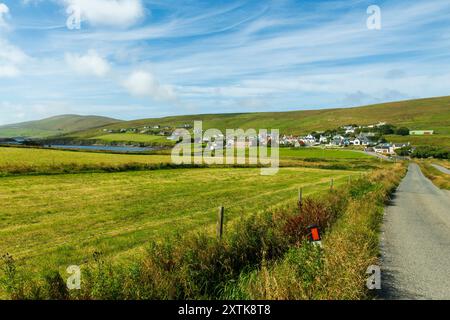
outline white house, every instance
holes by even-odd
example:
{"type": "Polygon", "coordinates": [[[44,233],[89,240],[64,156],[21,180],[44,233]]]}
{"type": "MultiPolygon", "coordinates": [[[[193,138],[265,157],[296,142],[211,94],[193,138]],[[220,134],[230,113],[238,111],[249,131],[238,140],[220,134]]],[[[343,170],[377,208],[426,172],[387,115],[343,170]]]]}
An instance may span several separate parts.
{"type": "Polygon", "coordinates": [[[319,140],[320,143],[328,143],[328,137],[320,135],[319,140]]]}
{"type": "Polygon", "coordinates": [[[374,147],[374,152],[382,154],[387,155],[395,154],[393,145],[392,145],[388,143],[386,144],[382,144],[374,147]]]}
{"type": "Polygon", "coordinates": [[[347,130],[346,128],[345,134],[350,134],[355,133],[355,128],[348,128],[347,130]]]}
{"type": "Polygon", "coordinates": [[[356,138],[352,141],[350,142],[354,144],[352,145],[359,146],[361,145],[361,140],[358,138],[356,138]]]}

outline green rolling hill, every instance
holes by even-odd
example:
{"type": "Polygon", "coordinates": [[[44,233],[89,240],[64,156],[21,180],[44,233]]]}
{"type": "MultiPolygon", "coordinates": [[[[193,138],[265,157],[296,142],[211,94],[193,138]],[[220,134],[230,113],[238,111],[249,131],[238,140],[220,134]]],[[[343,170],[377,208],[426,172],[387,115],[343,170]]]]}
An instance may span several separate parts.
{"type": "Polygon", "coordinates": [[[382,121],[399,126],[405,126],[411,129],[433,129],[438,134],[450,135],[450,97],[432,98],[388,103],[352,108],[330,109],[299,111],[228,114],[212,114],[177,116],[158,118],[153,118],[122,122],[98,128],[75,133],[77,137],[91,137],[101,134],[103,129],[138,128],[155,125],[175,127],[186,123],[192,124],[194,120],[203,120],[203,129],[216,128],[223,131],[228,128],[241,128],[245,129],[252,128],[265,128],[269,129],[278,128],[282,134],[303,134],[311,132],[335,128],[342,125],[349,124],[369,125],[382,121]]]}
{"type": "Polygon", "coordinates": [[[77,131],[81,131],[113,124],[121,122],[115,119],[105,117],[97,116],[64,115],[61,115],[40,120],[0,126],[0,137],[21,137],[40,138],[66,134],[77,131]]]}
{"type": "Polygon", "coordinates": [[[386,103],[361,107],[281,112],[242,113],[224,114],[211,114],[176,116],[160,118],[152,118],[129,121],[121,121],[103,117],[66,115],[25,123],[0,127],[0,137],[23,136],[40,137],[59,136],[77,139],[88,139],[104,136],[107,130],[150,127],[156,125],[174,127],[191,124],[196,120],[203,120],[203,129],[216,128],[221,130],[237,128],[273,129],[278,128],[282,134],[305,134],[310,132],[336,128],[343,125],[350,124],[366,125],[385,122],[398,126],[405,126],[414,130],[427,129],[435,130],[435,135],[431,137],[426,137],[426,144],[439,144],[450,145],[450,96],[433,98],[386,103]]]}

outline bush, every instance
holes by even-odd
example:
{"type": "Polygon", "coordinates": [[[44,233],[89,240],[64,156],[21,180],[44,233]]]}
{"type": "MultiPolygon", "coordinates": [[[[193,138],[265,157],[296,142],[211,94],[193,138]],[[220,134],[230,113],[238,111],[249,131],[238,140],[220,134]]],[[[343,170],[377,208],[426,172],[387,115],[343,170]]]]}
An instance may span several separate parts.
{"type": "Polygon", "coordinates": [[[346,198],[342,193],[336,192],[330,192],[328,195],[321,199],[307,198],[304,200],[301,208],[297,214],[288,218],[284,227],[284,232],[287,237],[291,239],[291,242],[298,243],[302,242],[308,234],[308,226],[316,225],[323,231],[332,225],[342,211],[346,203],[346,198]]]}
{"type": "Polygon", "coordinates": [[[398,135],[405,136],[409,135],[409,131],[411,131],[407,128],[405,127],[401,127],[397,129],[396,129],[395,133],[398,135]]]}
{"type": "Polygon", "coordinates": [[[411,151],[411,147],[403,147],[399,149],[396,149],[395,151],[397,155],[405,157],[410,155],[411,151]]]}
{"type": "Polygon", "coordinates": [[[65,282],[61,276],[58,271],[51,271],[44,275],[45,287],[48,299],[55,300],[65,300],[69,298],[68,290],[65,282]]]}
{"type": "Polygon", "coordinates": [[[412,152],[411,156],[415,158],[429,158],[431,157],[439,159],[449,159],[450,151],[450,150],[445,148],[433,146],[419,146],[412,152]]]}

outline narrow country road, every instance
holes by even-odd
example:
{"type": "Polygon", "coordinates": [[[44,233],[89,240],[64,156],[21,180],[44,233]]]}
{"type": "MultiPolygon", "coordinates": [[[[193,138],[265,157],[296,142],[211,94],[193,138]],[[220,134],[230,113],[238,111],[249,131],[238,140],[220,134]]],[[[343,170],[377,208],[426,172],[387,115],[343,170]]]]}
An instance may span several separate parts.
{"type": "Polygon", "coordinates": [[[450,174],[450,170],[442,166],[435,164],[430,164],[434,167],[440,171],[446,174],[450,174]]]}
{"type": "Polygon", "coordinates": [[[417,164],[410,164],[408,172],[399,187],[390,205],[386,208],[383,227],[382,240],[382,284],[381,297],[385,299],[450,299],[450,192],[436,187],[422,173],[417,164]]]}

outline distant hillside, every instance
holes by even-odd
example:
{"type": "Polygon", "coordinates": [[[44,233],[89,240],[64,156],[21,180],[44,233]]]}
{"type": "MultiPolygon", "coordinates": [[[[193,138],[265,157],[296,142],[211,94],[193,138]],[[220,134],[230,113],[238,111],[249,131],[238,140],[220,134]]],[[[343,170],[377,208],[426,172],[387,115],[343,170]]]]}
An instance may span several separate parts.
{"type": "Polygon", "coordinates": [[[120,122],[120,120],[105,117],[97,116],[64,115],[63,115],[61,115],[40,120],[0,126],[0,137],[34,137],[32,138],[41,137],[45,137],[70,133],[72,132],[81,131],[113,124],[120,122]]]}
{"type": "Polygon", "coordinates": [[[304,134],[313,131],[332,129],[345,124],[352,124],[367,125],[381,122],[387,122],[399,126],[405,126],[411,129],[433,129],[438,134],[450,135],[450,97],[435,98],[405,101],[351,108],[312,110],[306,111],[252,113],[230,114],[215,114],[179,116],[128,121],[110,125],[100,128],[77,133],[76,137],[92,137],[102,133],[103,129],[138,128],[155,125],[166,126],[180,126],[186,123],[192,124],[194,120],[203,120],[203,129],[217,128],[223,131],[227,128],[241,128],[245,129],[252,128],[258,129],[263,128],[278,128],[282,134],[304,134]]]}

